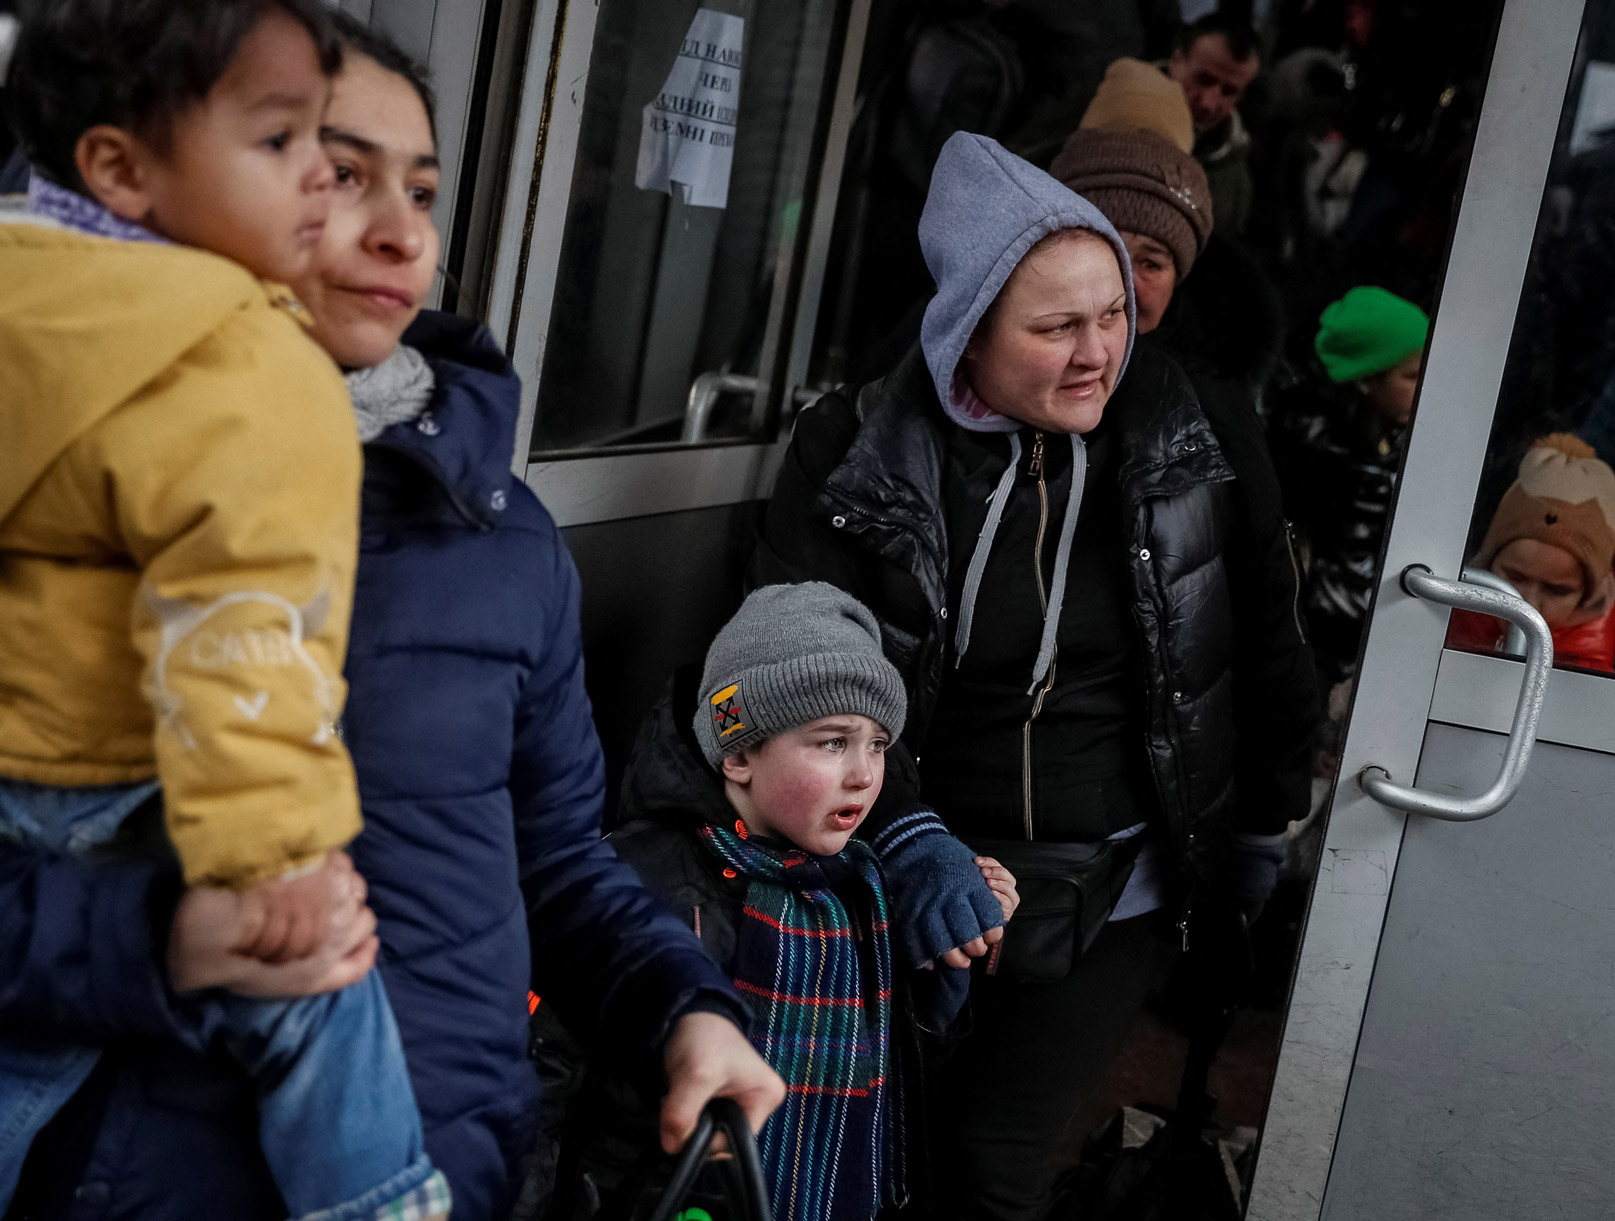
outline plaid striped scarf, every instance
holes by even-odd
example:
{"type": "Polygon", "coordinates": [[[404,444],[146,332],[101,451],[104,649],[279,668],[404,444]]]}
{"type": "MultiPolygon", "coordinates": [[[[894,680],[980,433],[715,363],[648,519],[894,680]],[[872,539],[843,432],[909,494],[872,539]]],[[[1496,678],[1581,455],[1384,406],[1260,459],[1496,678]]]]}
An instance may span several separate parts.
{"type": "Polygon", "coordinates": [[[775,1213],[783,1221],[868,1221],[883,1204],[899,1204],[904,1198],[901,1106],[891,1062],[892,962],[886,893],[872,849],[855,839],[835,857],[820,857],[747,839],[726,828],[708,825],[700,832],[708,849],[748,881],[732,977],[756,1015],[751,1041],[787,1084],[786,1100],[759,1132],[759,1148],[775,1213]]]}

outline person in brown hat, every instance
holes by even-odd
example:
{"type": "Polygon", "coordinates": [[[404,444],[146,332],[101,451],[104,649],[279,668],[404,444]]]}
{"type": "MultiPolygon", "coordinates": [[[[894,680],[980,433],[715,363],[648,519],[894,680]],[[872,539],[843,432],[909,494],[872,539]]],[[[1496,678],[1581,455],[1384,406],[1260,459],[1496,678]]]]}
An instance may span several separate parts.
{"type": "MultiPolygon", "coordinates": [[[[1542,615],[1552,632],[1556,665],[1615,672],[1615,475],[1590,446],[1571,434],[1554,434],[1536,441],[1521,461],[1519,477],[1500,502],[1480,548],[1471,563],[1504,578],[1542,615]]],[[[1475,651],[1495,652],[1506,636],[1503,621],[1470,612],[1454,612],[1449,627],[1448,646],[1475,651]]]]}
{"type": "Polygon", "coordinates": [[[1213,206],[1205,172],[1191,155],[1194,125],[1183,90],[1161,71],[1142,61],[1122,58],[1111,65],[1082,119],[1050,166],[1051,175],[1091,201],[1121,233],[1133,265],[1140,335],[1158,328],[1177,285],[1188,273],[1213,229],[1213,206]]]}
{"type": "Polygon", "coordinates": [[[1112,62],[1107,68],[1100,86],[1080,118],[1078,127],[1108,130],[1144,129],[1162,135],[1185,154],[1192,153],[1195,141],[1193,118],[1183,88],[1155,66],[1136,58],[1124,57],[1112,62]]]}
{"type": "Polygon", "coordinates": [[[1275,289],[1252,260],[1232,243],[1213,236],[1218,213],[1205,169],[1193,155],[1195,123],[1183,89],[1168,74],[1140,60],[1114,61],[1082,118],[1050,165],[1050,174],[1094,203],[1122,234],[1132,262],[1141,336],[1161,328],[1164,345],[1194,381],[1205,375],[1243,384],[1254,399],[1273,370],[1281,347],[1282,311],[1275,289]],[[1187,301],[1179,288],[1197,263],[1202,267],[1187,301]]]}
{"type": "MultiPolygon", "coordinates": [[[[1213,230],[1212,202],[1205,174],[1195,159],[1155,131],[1134,127],[1117,129],[1089,125],[1072,133],[1050,167],[1050,174],[1093,203],[1120,232],[1133,264],[1139,334],[1146,334],[1158,327],[1179,281],[1186,277],[1213,230]]],[[[1177,106],[1188,113],[1177,86],[1153,69],[1148,69],[1168,88],[1178,92],[1177,106]]],[[[1107,100],[1103,85],[1089,113],[1107,100]]]]}

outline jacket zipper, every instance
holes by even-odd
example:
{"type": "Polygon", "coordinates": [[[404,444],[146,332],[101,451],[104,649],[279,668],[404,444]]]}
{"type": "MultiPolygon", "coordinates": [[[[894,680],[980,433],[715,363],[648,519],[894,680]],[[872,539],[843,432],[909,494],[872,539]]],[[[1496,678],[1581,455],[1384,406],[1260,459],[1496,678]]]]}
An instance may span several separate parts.
{"type": "Polygon", "coordinates": [[[902,530],[914,536],[921,544],[934,552],[922,532],[909,522],[886,516],[863,507],[834,492],[826,490],[825,497],[849,513],[887,527],[902,530]]]}
{"type": "MultiPolygon", "coordinates": [[[[1164,671],[1167,663],[1168,651],[1165,635],[1165,618],[1164,607],[1152,574],[1146,571],[1143,575],[1143,586],[1155,618],[1155,646],[1164,671]]],[[[1183,760],[1182,743],[1178,736],[1173,716],[1169,713],[1162,724],[1169,741],[1180,796],[1188,787],[1183,760]]],[[[1189,919],[1193,896],[1191,887],[1191,894],[1187,896],[1175,925],[1181,937],[1181,951],[1186,954],[1190,947],[1189,919]]],[[[1168,696],[1175,688],[1174,676],[1166,672],[1162,694],[1168,696]]],[[[1160,791],[1159,775],[1155,777],[1164,815],[1171,817],[1165,792],[1160,791]]],[[[1151,690],[1146,666],[1145,690],[1146,706],[1157,693],[1151,690]]],[[[1186,857],[1192,833],[1185,826],[1182,849],[1186,857]]],[[[1135,561],[1148,565],[1135,546],[1133,553],[1135,561]]],[[[1151,772],[1156,772],[1152,761],[1151,772]]]]}
{"type": "MultiPolygon", "coordinates": [[[[1041,611],[1047,615],[1048,599],[1042,569],[1042,556],[1049,514],[1049,503],[1043,465],[1044,434],[1038,430],[1034,435],[1034,442],[1028,471],[1037,481],[1040,508],[1039,521],[1034,547],[1034,569],[1041,611]]],[[[1036,695],[1028,718],[1023,727],[1023,814],[1025,840],[1034,840],[1032,781],[1032,735],[1033,723],[1039,715],[1045,699],[1054,682],[1057,663],[1057,648],[1056,644],[1045,682],[1036,695]]]]}
{"type": "Polygon", "coordinates": [[[1286,519],[1283,524],[1287,552],[1294,581],[1294,590],[1292,600],[1292,612],[1297,632],[1303,643],[1307,643],[1307,635],[1303,625],[1300,607],[1300,600],[1302,581],[1302,575],[1296,552],[1295,538],[1293,525],[1286,519]]]}

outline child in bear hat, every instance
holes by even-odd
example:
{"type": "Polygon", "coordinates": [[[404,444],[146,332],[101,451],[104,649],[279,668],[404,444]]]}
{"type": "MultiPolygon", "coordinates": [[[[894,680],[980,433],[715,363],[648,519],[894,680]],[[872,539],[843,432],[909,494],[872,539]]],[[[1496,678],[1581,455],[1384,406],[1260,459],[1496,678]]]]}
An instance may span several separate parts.
{"type": "MultiPolygon", "coordinates": [[[[1615,471],[1597,458],[1592,448],[1571,434],[1554,434],[1536,441],[1521,461],[1519,477],[1502,498],[1480,549],[1471,562],[1504,578],[1541,614],[1552,631],[1556,664],[1615,673],[1615,579],[1611,570],[1615,555],[1615,471]]],[[[1447,644],[1465,650],[1492,652],[1500,648],[1507,630],[1503,620],[1460,610],[1451,616],[1447,644]]]]}
{"type": "MultiPolygon", "coordinates": [[[[968,989],[967,953],[985,952],[1018,903],[1013,876],[995,860],[971,855],[927,808],[903,809],[867,840],[855,837],[883,788],[885,750],[904,729],[907,701],[901,675],[883,654],[877,620],[860,602],[831,584],[814,582],[757,589],[716,636],[707,655],[694,712],[692,743],[706,762],[681,758],[648,768],[659,790],[648,796],[643,775],[636,780],[641,816],[610,839],[653,892],[688,921],[753,1009],[752,1044],[787,1082],[786,1100],[759,1132],[759,1148],[773,1209],[780,1221],[865,1221],[906,1199],[905,1091],[910,1108],[919,1100],[907,1033],[914,1021],[939,1030],[956,1016],[968,989]],[[944,892],[948,901],[903,905],[891,892],[904,884],[944,892]]],[[[600,1058],[566,1124],[574,1176],[606,1190],[633,1180],[614,1151],[648,1147],[656,1111],[606,1058],[600,1058]]],[[[570,1187],[564,1168],[551,1215],[567,1215],[570,1187]]]]}

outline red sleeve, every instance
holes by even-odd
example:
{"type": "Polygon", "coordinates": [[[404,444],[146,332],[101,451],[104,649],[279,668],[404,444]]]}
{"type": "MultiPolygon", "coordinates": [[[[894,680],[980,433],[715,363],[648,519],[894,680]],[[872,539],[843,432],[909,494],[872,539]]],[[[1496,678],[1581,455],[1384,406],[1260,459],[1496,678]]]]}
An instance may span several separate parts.
{"type": "Polygon", "coordinates": [[[1495,653],[1503,641],[1507,628],[1505,621],[1471,611],[1455,610],[1451,613],[1445,647],[1470,652],[1495,653]]]}

